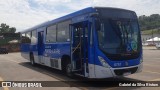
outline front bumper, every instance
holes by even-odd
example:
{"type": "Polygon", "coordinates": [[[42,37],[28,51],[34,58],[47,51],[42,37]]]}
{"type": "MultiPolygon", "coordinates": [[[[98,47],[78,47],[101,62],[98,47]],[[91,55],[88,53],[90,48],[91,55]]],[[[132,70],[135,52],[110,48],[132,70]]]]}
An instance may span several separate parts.
{"type": "Polygon", "coordinates": [[[141,72],[143,67],[143,63],[140,64],[135,66],[126,67],[120,68],[110,68],[111,71],[113,75],[113,77],[120,76],[125,76],[136,73],[141,72]]]}
{"type": "Polygon", "coordinates": [[[95,78],[108,78],[112,77],[125,76],[132,74],[137,73],[142,71],[143,63],[140,64],[135,66],[134,66],[119,68],[104,68],[106,67],[96,65],[95,68],[95,78]]]}

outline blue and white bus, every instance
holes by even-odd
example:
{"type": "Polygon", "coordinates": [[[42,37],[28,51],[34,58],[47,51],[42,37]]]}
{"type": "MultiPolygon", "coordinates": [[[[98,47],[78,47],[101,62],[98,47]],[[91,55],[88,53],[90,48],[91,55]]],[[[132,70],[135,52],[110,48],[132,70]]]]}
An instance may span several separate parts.
{"type": "Polygon", "coordinates": [[[21,32],[21,55],[30,61],[32,65],[39,64],[47,66],[53,68],[65,71],[68,76],[72,76],[74,74],[82,76],[88,78],[106,78],[120,76],[124,76],[140,72],[142,71],[143,61],[142,49],[140,31],[137,16],[135,12],[128,10],[116,8],[96,7],[90,7],[85,9],[84,9],[68,15],[49,21],[26,30],[21,32]]]}

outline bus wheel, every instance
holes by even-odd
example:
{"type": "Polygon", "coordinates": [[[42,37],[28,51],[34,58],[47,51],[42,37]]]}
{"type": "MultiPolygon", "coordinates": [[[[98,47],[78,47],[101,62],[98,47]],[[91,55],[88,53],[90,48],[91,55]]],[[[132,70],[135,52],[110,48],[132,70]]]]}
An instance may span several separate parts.
{"type": "Polygon", "coordinates": [[[35,63],[34,58],[32,53],[30,56],[30,61],[33,67],[34,65],[35,67],[35,63]]]}
{"type": "Polygon", "coordinates": [[[66,73],[68,77],[73,77],[73,74],[71,68],[71,63],[68,63],[66,66],[66,73]]]}

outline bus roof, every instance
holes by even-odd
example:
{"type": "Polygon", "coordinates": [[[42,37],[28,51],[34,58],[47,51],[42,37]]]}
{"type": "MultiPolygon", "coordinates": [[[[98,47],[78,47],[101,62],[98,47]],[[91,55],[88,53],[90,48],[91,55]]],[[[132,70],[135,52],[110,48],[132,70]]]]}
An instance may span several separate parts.
{"type": "MultiPolygon", "coordinates": [[[[131,11],[129,10],[117,8],[105,7],[90,7],[83,9],[75,12],[67,15],[65,16],[59,17],[61,18],[53,19],[53,20],[42,23],[31,28],[27,29],[23,31],[20,32],[22,33],[30,31],[43,27],[48,26],[54,23],[60,22],[74,17],[88,13],[91,13],[96,11],[96,8],[98,8],[111,9],[116,10],[114,9],[126,11],[131,11]]],[[[132,10],[131,12],[133,12],[132,10]]]]}

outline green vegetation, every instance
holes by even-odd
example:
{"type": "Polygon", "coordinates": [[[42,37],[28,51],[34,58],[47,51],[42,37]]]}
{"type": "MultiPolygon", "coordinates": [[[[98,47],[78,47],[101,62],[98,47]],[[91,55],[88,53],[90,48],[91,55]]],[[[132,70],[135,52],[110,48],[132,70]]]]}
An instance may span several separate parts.
{"type": "Polygon", "coordinates": [[[0,26],[0,46],[3,45],[9,44],[7,43],[10,41],[15,40],[19,40],[20,38],[20,33],[14,33],[16,32],[16,28],[15,27],[11,27],[8,25],[4,23],[3,22],[0,26]]]}
{"type": "Polygon", "coordinates": [[[142,33],[151,34],[152,34],[152,29],[153,31],[153,33],[159,33],[160,31],[160,15],[158,14],[153,14],[149,16],[147,16],[143,15],[138,17],[141,30],[144,32],[142,33]]]}
{"type": "Polygon", "coordinates": [[[4,23],[3,22],[0,26],[0,33],[15,33],[16,32],[16,28],[15,27],[11,27],[8,25],[4,23]]]}
{"type": "Polygon", "coordinates": [[[145,30],[141,31],[143,35],[144,34],[150,34],[151,36],[152,33],[155,34],[160,34],[160,30],[156,29],[151,29],[153,30],[145,30]],[[152,32],[152,31],[153,31],[154,32],[152,32]]]}
{"type": "Polygon", "coordinates": [[[10,41],[15,40],[19,40],[19,38],[17,37],[12,37],[14,38],[8,37],[4,39],[0,39],[0,46],[3,45],[9,44],[7,43],[10,41]]]}

